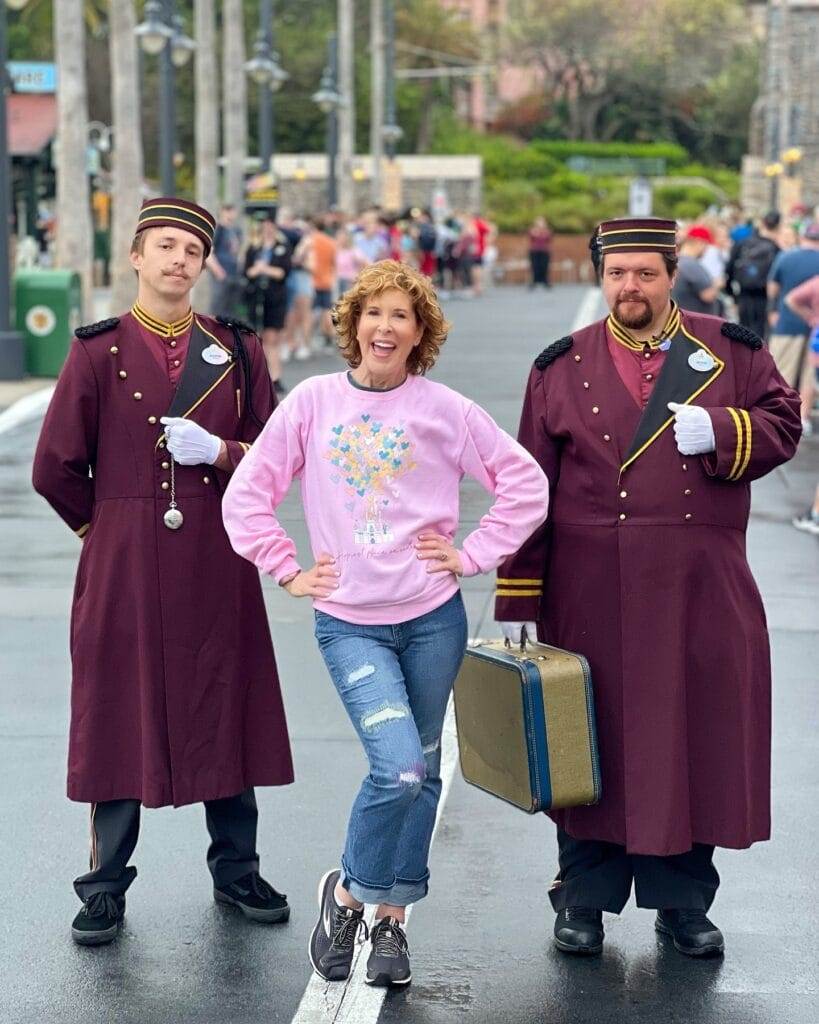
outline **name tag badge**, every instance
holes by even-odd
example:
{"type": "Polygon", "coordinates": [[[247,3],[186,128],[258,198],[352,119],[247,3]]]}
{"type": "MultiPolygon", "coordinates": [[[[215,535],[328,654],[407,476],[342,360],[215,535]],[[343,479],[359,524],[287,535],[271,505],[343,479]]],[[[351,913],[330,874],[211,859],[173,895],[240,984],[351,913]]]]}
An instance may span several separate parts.
{"type": "Polygon", "coordinates": [[[704,350],[700,349],[689,356],[688,361],[689,365],[695,370],[701,372],[707,372],[713,369],[716,364],[713,358],[704,350]]]}
{"type": "Polygon", "coordinates": [[[221,365],[227,363],[229,359],[228,353],[216,344],[211,344],[202,351],[202,359],[206,362],[212,365],[221,365]]]}

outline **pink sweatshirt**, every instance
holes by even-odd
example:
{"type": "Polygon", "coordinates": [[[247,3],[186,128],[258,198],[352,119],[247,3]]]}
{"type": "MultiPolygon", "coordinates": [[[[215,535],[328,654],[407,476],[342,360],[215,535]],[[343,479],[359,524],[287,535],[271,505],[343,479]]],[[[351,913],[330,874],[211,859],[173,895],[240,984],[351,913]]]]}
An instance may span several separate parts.
{"type": "Polygon", "coordinates": [[[443,385],[414,374],[394,390],[373,391],[356,388],[343,372],[309,378],[288,393],[234,473],[223,498],[223,518],[233,549],[279,581],[298,570],[295,546],[274,514],[294,479],[300,479],[302,501],[314,558],[325,552],[335,557],[339,586],[330,599],[314,599],[314,607],[340,619],[359,624],[396,624],[435,610],[458,590],[458,579],[450,572],[426,573],[428,561],[418,559],[415,547],[419,534],[427,529],[453,539],[459,520],[459,482],[465,474],[475,478],[495,499],[493,506],[464,541],[460,555],[466,577],[493,570],[507,555],[515,552],[548,515],[548,481],[533,458],[474,403],[443,385]]]}

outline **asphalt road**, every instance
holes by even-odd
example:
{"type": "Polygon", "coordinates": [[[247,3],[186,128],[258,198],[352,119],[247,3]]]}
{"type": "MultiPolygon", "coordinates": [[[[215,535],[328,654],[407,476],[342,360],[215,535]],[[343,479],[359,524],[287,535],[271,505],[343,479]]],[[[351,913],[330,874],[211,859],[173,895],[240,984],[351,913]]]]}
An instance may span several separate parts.
{"type": "MultiPolygon", "coordinates": [[[[79,905],[70,884],[87,861],[88,811],[64,798],[68,695],[68,614],[79,543],[29,487],[30,463],[39,423],[0,435],[0,811],[0,861],[7,878],[0,921],[0,1021],[15,1024],[54,1021],[63,1024],[271,1024],[291,1021],[311,973],[304,951],[314,918],[315,881],[339,856],[349,806],[365,769],[363,757],[314,647],[311,608],[266,585],[267,600],[292,735],[298,782],[282,790],[259,790],[261,871],[292,901],[290,925],[265,929],[214,903],[204,858],[207,840],[201,806],[145,812],[125,926],[116,945],[89,951],[70,942],[69,924],[79,905]]],[[[775,667],[774,840],[743,852],[717,852],[723,884],[712,914],[726,934],[726,959],[699,964],[680,957],[653,933],[651,914],[629,906],[620,918],[607,917],[607,947],[601,959],[579,962],[554,952],[549,941],[552,919],[545,893],[555,868],[553,827],[542,815],[531,819],[465,785],[457,772],[433,849],[431,897],[417,906],[410,925],[414,980],[408,990],[387,997],[380,1021],[434,1024],[453,1021],[568,1024],[592,1021],[813,1024],[819,1017],[814,936],[817,856],[816,673],[819,548],[815,539],[792,530],[789,517],[807,505],[819,468],[819,442],[810,439],[792,464],[757,484],[748,549],[770,616],[775,667]]],[[[546,294],[506,288],[478,301],[447,304],[455,326],[433,375],[483,404],[506,429],[515,430],[527,368],[544,345],[567,332],[585,289],[565,287],[546,294]]],[[[464,583],[471,635],[492,635],[490,577],[464,583]]],[[[466,483],[463,493],[463,525],[469,529],[489,504],[479,487],[466,483]]],[[[304,553],[307,549],[298,503],[290,496],[281,515],[304,553]]],[[[339,368],[333,357],[287,366],[289,380],[339,368]]]]}

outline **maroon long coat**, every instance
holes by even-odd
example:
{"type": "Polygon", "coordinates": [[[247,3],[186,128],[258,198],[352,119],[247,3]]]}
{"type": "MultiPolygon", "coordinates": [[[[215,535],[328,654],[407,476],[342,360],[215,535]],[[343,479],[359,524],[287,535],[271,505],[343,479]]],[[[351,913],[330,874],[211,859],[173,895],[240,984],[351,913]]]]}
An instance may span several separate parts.
{"type": "MultiPolygon", "coordinates": [[[[230,475],[207,465],[175,466],[176,498],[185,523],[175,532],[162,523],[169,501],[169,457],[162,441],[162,415],[187,416],[226,441],[232,468],[236,466],[259,432],[249,413],[244,377],[234,364],[232,332],[208,317],[196,316],[184,371],[176,391],[141,337],[138,323],[128,313],[111,329],[88,338],[74,340],[44,422],[34,462],[34,486],[83,540],[73,600],[70,641],[73,673],[67,795],[86,803],[133,797],[147,806],[179,805],[233,795],[250,786],[288,784],[293,778],[287,729],[261,588],[256,569],[232,551],[222,524],[220,499],[230,475]],[[201,357],[203,349],[215,343],[228,351],[228,362],[212,366],[201,357]]],[[[252,365],[252,407],[265,422],[274,404],[263,353],[257,339],[246,333],[243,340],[252,365]]]]}
{"type": "Polygon", "coordinates": [[[799,397],[783,383],[768,353],[722,335],[720,319],[685,312],[645,411],[641,410],[620,379],[607,347],[604,320],[574,334],[572,346],[544,369],[532,368],[518,437],[546,471],[553,489],[548,524],[498,570],[497,618],[502,621],[538,621],[540,639],[585,655],[590,662],[595,693],[603,795],[599,805],[556,812],[552,818],[573,837],[621,843],[632,853],[666,855],[688,851],[694,842],[741,849],[770,835],[770,657],[764,609],[746,559],[745,537],[750,505],[750,483],[793,456],[800,434],[799,397]],[[700,457],[682,456],[676,447],[668,401],[705,406],[715,424],[716,452],[700,457]],[[696,369],[687,360],[704,349],[713,357],[711,369],[696,369]]]}

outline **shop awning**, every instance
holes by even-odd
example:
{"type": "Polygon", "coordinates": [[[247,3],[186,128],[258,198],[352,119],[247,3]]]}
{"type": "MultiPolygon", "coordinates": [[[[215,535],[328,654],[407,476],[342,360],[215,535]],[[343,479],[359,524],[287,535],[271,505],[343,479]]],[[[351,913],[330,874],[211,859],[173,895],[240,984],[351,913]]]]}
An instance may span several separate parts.
{"type": "Polygon", "coordinates": [[[51,94],[21,94],[9,94],[7,101],[8,139],[9,154],[13,157],[34,157],[39,156],[55,135],[57,126],[57,108],[56,97],[51,94]]]}

